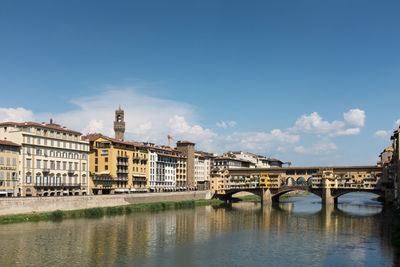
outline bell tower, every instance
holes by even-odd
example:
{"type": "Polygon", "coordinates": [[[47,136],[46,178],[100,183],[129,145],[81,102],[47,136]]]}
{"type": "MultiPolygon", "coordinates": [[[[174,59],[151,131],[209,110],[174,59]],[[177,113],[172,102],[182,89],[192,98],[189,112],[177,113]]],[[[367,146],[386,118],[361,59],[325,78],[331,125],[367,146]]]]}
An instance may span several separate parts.
{"type": "Polygon", "coordinates": [[[115,139],[122,141],[124,140],[125,125],[124,118],[124,111],[119,107],[115,112],[114,130],[115,134],[115,139]]]}

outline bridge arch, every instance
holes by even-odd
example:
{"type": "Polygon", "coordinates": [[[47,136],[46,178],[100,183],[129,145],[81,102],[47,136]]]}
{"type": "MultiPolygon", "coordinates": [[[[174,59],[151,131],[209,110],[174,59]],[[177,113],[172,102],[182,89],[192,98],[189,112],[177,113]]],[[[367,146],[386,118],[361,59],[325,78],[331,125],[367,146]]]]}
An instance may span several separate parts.
{"type": "Polygon", "coordinates": [[[307,180],[307,184],[310,185],[312,184],[312,177],[309,177],[307,180]]]}
{"type": "Polygon", "coordinates": [[[286,185],[289,186],[295,185],[295,179],[292,177],[290,177],[286,179],[286,185]]]}
{"type": "Polygon", "coordinates": [[[378,190],[373,190],[366,192],[368,191],[362,190],[358,190],[356,189],[352,190],[346,189],[348,190],[337,190],[337,191],[332,193],[332,195],[334,198],[338,198],[344,195],[351,193],[366,193],[373,194],[379,196],[384,197],[385,195],[384,191],[378,190]]]}
{"type": "Polygon", "coordinates": [[[298,185],[305,184],[306,184],[306,179],[303,177],[299,177],[296,182],[298,185]]]}

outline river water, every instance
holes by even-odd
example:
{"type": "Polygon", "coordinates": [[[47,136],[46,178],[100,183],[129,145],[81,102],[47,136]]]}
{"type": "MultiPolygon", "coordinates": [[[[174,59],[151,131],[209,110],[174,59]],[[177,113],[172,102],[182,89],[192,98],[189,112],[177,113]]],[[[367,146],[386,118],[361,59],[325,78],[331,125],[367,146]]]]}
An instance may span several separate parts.
{"type": "Polygon", "coordinates": [[[190,209],[155,212],[144,212],[126,215],[93,219],[71,219],[58,222],[43,222],[0,225],[0,266],[173,266],[394,266],[398,263],[395,252],[390,242],[394,221],[389,209],[385,209],[377,202],[372,199],[373,195],[361,193],[342,195],[337,207],[321,208],[321,199],[312,195],[287,199],[277,205],[262,205],[258,202],[243,202],[227,205],[198,207],[190,209]]]}

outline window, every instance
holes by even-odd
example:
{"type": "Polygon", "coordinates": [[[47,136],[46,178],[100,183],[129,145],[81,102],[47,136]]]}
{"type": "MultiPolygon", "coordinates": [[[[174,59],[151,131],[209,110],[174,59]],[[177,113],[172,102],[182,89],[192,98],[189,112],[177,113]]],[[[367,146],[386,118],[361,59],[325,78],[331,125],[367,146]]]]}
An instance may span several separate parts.
{"type": "Polygon", "coordinates": [[[26,180],[25,180],[27,184],[30,184],[31,182],[31,175],[30,174],[28,175],[27,173],[26,178],[26,180]]]}
{"type": "Polygon", "coordinates": [[[74,168],[77,172],[78,170],[78,163],[76,162],[75,161],[74,168]]]}
{"type": "Polygon", "coordinates": [[[36,155],[40,156],[41,154],[41,149],[36,149],[36,155]]]}
{"type": "Polygon", "coordinates": [[[105,162],[108,162],[108,157],[105,157],[105,162]]]}
{"type": "Polygon", "coordinates": [[[101,153],[101,155],[108,155],[108,150],[102,150],[101,153]]]}
{"type": "Polygon", "coordinates": [[[4,165],[4,158],[2,157],[0,157],[0,164],[3,165],[4,165]]]}
{"type": "Polygon", "coordinates": [[[58,160],[56,164],[57,164],[56,167],[57,165],[57,170],[60,170],[61,164],[60,160],[59,162],[58,160]]]}
{"type": "Polygon", "coordinates": [[[98,158],[95,158],[95,164],[98,164],[98,158]]]}
{"type": "Polygon", "coordinates": [[[26,164],[27,168],[31,168],[31,159],[26,159],[26,164]]]}
{"type": "Polygon", "coordinates": [[[4,172],[1,171],[0,174],[0,180],[3,180],[4,178],[4,172]]]}
{"type": "Polygon", "coordinates": [[[67,170],[66,169],[67,162],[63,162],[63,170],[67,170]]]}
{"type": "Polygon", "coordinates": [[[86,171],[86,163],[82,163],[82,171],[86,171]]]}
{"type": "Polygon", "coordinates": [[[108,170],[108,165],[105,165],[105,170],[108,170]]]}
{"type": "Polygon", "coordinates": [[[31,136],[27,136],[27,143],[30,143],[31,142],[30,137],[31,136]]]}
{"type": "Polygon", "coordinates": [[[15,166],[16,166],[16,158],[13,158],[12,161],[12,165],[15,166]]]}
{"type": "Polygon", "coordinates": [[[42,168],[40,167],[41,165],[41,160],[37,160],[37,164],[36,168],[42,168]]]}

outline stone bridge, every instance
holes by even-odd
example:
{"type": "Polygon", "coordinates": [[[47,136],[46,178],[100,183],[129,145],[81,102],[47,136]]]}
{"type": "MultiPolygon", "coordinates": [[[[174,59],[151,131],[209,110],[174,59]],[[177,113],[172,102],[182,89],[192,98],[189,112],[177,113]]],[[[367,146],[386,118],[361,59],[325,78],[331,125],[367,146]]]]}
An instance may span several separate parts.
{"type": "Polygon", "coordinates": [[[345,194],[355,192],[366,192],[375,194],[380,196],[385,197],[385,191],[380,189],[372,189],[350,188],[312,188],[312,186],[307,184],[302,185],[286,185],[279,188],[241,188],[229,189],[225,190],[225,194],[215,194],[213,198],[218,198],[230,202],[233,195],[239,192],[249,192],[259,196],[262,203],[275,202],[279,202],[279,197],[284,194],[294,191],[304,191],[309,192],[318,196],[322,198],[322,204],[336,204],[339,197],[345,194]]]}

